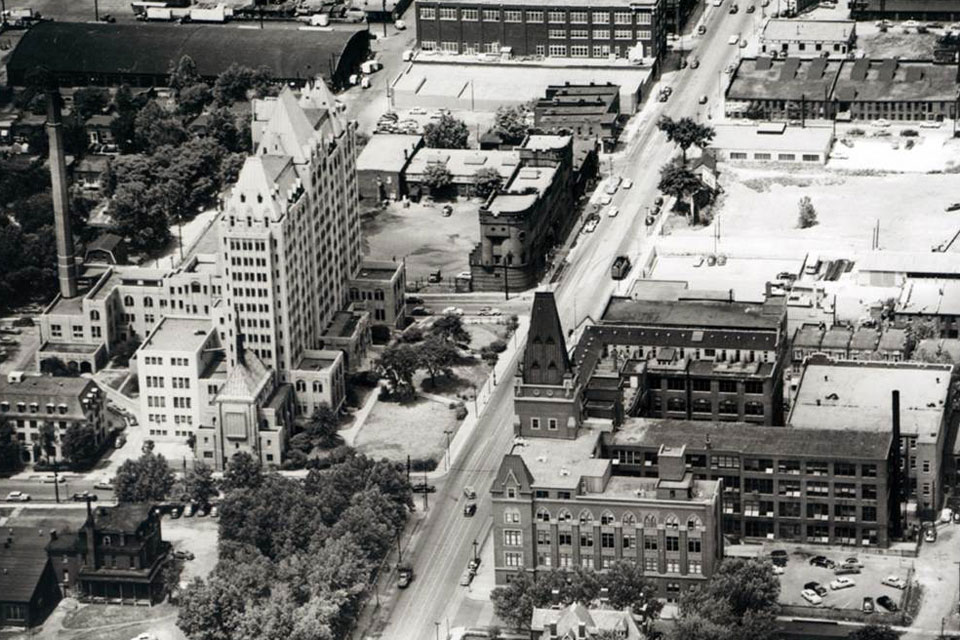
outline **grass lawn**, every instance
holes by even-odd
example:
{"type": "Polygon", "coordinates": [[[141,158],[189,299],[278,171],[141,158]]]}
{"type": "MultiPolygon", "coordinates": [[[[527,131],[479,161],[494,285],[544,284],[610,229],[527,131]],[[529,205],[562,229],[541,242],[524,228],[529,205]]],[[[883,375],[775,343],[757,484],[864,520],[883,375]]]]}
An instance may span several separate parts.
{"type": "Polygon", "coordinates": [[[405,461],[408,454],[412,458],[440,458],[446,446],[445,430],[456,430],[460,424],[455,418],[454,412],[446,404],[420,397],[416,401],[406,404],[390,402],[378,402],[370,414],[358,435],[355,444],[357,449],[374,458],[385,457],[392,460],[405,461]]]}

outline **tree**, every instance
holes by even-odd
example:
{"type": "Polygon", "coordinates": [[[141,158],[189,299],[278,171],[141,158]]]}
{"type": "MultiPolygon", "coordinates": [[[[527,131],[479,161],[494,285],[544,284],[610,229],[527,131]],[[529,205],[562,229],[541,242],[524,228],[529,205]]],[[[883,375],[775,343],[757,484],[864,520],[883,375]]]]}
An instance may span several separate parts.
{"type": "Polygon", "coordinates": [[[311,448],[318,447],[322,449],[331,449],[343,444],[343,439],[339,432],[340,417],[327,403],[322,403],[319,408],[315,410],[307,424],[304,433],[310,440],[311,448]]]}
{"type": "Polygon", "coordinates": [[[848,640],[898,640],[901,634],[900,632],[896,631],[887,625],[871,624],[857,628],[848,635],[848,640]]]}
{"type": "Polygon", "coordinates": [[[431,193],[436,195],[445,191],[452,183],[453,177],[446,165],[439,163],[429,163],[424,170],[422,184],[430,189],[431,193]]]}
{"type": "Polygon", "coordinates": [[[213,89],[214,98],[219,106],[229,106],[235,102],[242,102],[248,100],[251,90],[259,98],[271,92],[270,81],[271,72],[269,68],[264,66],[254,69],[233,63],[217,77],[213,89]]]}
{"type": "Polygon", "coordinates": [[[175,64],[172,60],[169,66],[169,79],[168,86],[178,93],[185,88],[202,82],[195,63],[189,55],[184,55],[175,64]]]}
{"type": "Polygon", "coordinates": [[[208,85],[201,82],[184,87],[179,93],[177,99],[177,103],[180,113],[191,117],[198,115],[203,111],[204,107],[212,101],[212,93],[208,85]]]}
{"type": "Polygon", "coordinates": [[[185,492],[190,502],[200,505],[205,505],[209,504],[210,499],[218,494],[216,483],[212,475],[212,469],[207,465],[202,462],[197,462],[191,470],[186,473],[184,477],[184,488],[185,492]]]}
{"type": "Polygon", "coordinates": [[[798,203],[798,228],[802,229],[806,229],[816,225],[817,223],[817,213],[813,206],[809,196],[803,196],[798,203]]]}
{"type": "Polygon", "coordinates": [[[109,91],[102,87],[83,87],[76,90],[73,95],[73,111],[81,122],[84,122],[93,115],[104,112],[111,101],[109,91]]]}
{"type": "Polygon", "coordinates": [[[137,113],[134,119],[134,140],[137,149],[150,153],[162,146],[168,145],[175,146],[184,142],[187,138],[187,133],[179,116],[161,106],[158,102],[151,100],[137,113]]]}
{"type": "Polygon", "coordinates": [[[0,422],[0,473],[14,473],[19,471],[23,465],[22,445],[18,441],[13,427],[9,421],[4,420],[0,422]]]}
{"type": "Polygon", "coordinates": [[[491,194],[497,192],[500,188],[502,184],[502,178],[498,170],[493,167],[484,167],[477,170],[474,175],[475,190],[478,197],[486,198],[491,194]]]}
{"type": "Polygon", "coordinates": [[[50,456],[55,455],[56,431],[53,423],[47,422],[43,422],[40,426],[39,430],[40,442],[40,447],[45,459],[49,460],[50,456]]]}
{"type": "Polygon", "coordinates": [[[237,489],[257,489],[263,481],[263,474],[260,464],[253,456],[246,452],[238,452],[232,457],[227,465],[222,482],[222,487],[225,492],[237,489]]]}
{"type": "Polygon", "coordinates": [[[518,105],[516,106],[502,106],[497,109],[495,117],[495,127],[501,134],[506,143],[514,145],[521,143],[526,136],[529,130],[528,121],[528,115],[531,109],[526,105],[518,105]]]}
{"type": "Polygon", "coordinates": [[[166,499],[174,484],[174,476],[165,459],[162,455],[146,452],[138,460],[126,460],[118,469],[114,482],[114,488],[116,497],[119,502],[146,502],[166,499]]]}
{"type": "Polygon", "coordinates": [[[433,335],[417,346],[420,366],[429,373],[432,387],[436,387],[436,376],[441,374],[448,377],[452,375],[452,367],[459,355],[457,349],[448,341],[437,335],[433,335]]]}
{"type": "Polygon", "coordinates": [[[62,455],[74,467],[80,467],[93,461],[98,453],[99,447],[95,428],[90,423],[72,423],[67,429],[62,438],[62,455]]]}
{"type": "Polygon", "coordinates": [[[438,121],[429,123],[424,128],[424,142],[427,147],[446,149],[466,149],[468,145],[469,131],[466,124],[449,113],[443,113],[438,121]]]}
{"type": "Polygon", "coordinates": [[[192,640],[232,640],[237,637],[236,632],[243,618],[246,595],[236,586],[216,575],[206,582],[197,577],[182,594],[178,609],[177,626],[192,640]]]}
{"type": "Polygon", "coordinates": [[[658,618],[663,604],[656,596],[657,591],[656,586],[644,577],[642,566],[633,562],[621,561],[614,564],[603,576],[604,583],[608,590],[609,605],[615,609],[625,609],[629,607],[635,615],[643,615],[646,620],[654,620],[658,618]]]}
{"type": "Polygon", "coordinates": [[[700,179],[682,163],[671,162],[661,167],[661,176],[658,187],[662,192],[681,200],[688,199],[693,219],[693,224],[699,224],[699,213],[696,207],[695,196],[703,186],[700,179]]]}
{"type": "Polygon", "coordinates": [[[702,149],[709,145],[715,135],[714,128],[700,124],[688,117],[675,120],[664,114],[657,123],[658,128],[664,133],[669,141],[675,144],[682,150],[682,165],[687,166],[687,150],[692,146],[696,146],[702,149]]]}
{"type": "Polygon", "coordinates": [[[524,630],[529,629],[533,611],[539,604],[535,599],[534,591],[536,586],[536,580],[533,575],[525,571],[521,571],[513,575],[512,580],[505,585],[494,589],[490,596],[497,617],[516,629],[524,630]]]}
{"type": "Polygon", "coordinates": [[[449,313],[437,319],[432,326],[430,330],[431,334],[438,336],[448,341],[463,344],[469,344],[471,339],[469,334],[463,326],[462,318],[455,314],[449,313]]]}
{"type": "Polygon", "coordinates": [[[377,371],[387,379],[393,394],[401,400],[408,399],[414,394],[413,377],[420,365],[418,353],[415,348],[407,344],[399,344],[387,347],[375,362],[374,366],[377,371]]]}

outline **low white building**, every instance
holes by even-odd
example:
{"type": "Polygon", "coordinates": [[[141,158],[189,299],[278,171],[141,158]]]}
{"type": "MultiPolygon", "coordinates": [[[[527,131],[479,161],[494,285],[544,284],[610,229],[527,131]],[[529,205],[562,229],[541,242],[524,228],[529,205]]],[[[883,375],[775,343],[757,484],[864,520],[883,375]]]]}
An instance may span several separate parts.
{"type": "Polygon", "coordinates": [[[856,37],[856,23],[851,20],[816,20],[772,19],[767,22],[760,36],[760,52],[775,57],[793,57],[808,58],[824,56],[837,58],[846,56],[854,48],[856,37]]]}
{"type": "Polygon", "coordinates": [[[797,127],[778,122],[761,122],[763,123],[719,124],[714,127],[716,133],[710,147],[715,149],[718,160],[733,161],[808,163],[824,164],[827,160],[834,140],[833,128],[829,126],[815,126],[797,127]]]}

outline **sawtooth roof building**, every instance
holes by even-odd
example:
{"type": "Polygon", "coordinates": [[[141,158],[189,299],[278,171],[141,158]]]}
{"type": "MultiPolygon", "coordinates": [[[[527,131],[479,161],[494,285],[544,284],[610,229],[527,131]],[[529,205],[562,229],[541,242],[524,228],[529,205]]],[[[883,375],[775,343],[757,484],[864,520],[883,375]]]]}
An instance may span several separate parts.
{"type": "Polygon", "coordinates": [[[186,54],[195,61],[199,75],[211,81],[234,63],[252,68],[267,67],[273,80],[302,85],[319,76],[335,87],[344,86],[350,74],[368,56],[369,38],[367,30],[318,32],[283,29],[238,29],[215,25],[126,24],[54,22],[40,22],[26,32],[7,62],[8,84],[23,87],[33,69],[44,68],[54,74],[61,86],[107,85],[162,86],[166,84],[170,65],[186,54]]]}

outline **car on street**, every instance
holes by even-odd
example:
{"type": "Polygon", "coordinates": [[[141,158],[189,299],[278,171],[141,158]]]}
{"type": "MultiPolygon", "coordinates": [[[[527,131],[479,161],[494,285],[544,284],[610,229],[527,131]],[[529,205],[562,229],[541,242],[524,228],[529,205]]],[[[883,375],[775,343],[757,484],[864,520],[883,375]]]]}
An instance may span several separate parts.
{"type": "Polygon", "coordinates": [[[925,529],[923,538],[924,542],[931,543],[936,542],[937,538],[937,534],[936,529],[932,527],[929,527],[925,529]]]}
{"type": "Polygon", "coordinates": [[[656,219],[653,215],[647,215],[645,219],[645,225],[647,226],[651,226],[655,223],[656,219]]]}
{"type": "Polygon", "coordinates": [[[8,493],[6,499],[7,502],[26,502],[31,500],[30,495],[21,491],[13,491],[8,493]]]}
{"type": "Polygon", "coordinates": [[[731,45],[736,45],[739,41],[739,35],[735,34],[731,35],[728,39],[728,44],[731,45]]]}
{"type": "Polygon", "coordinates": [[[805,589],[801,591],[801,597],[808,602],[813,605],[817,605],[822,604],[823,600],[821,596],[814,591],[809,589],[805,589]]]}
{"type": "Polygon", "coordinates": [[[828,593],[827,589],[817,581],[811,581],[803,585],[805,589],[810,590],[822,597],[827,595],[828,593]]]}
{"type": "Polygon", "coordinates": [[[176,550],[173,554],[174,558],[182,560],[192,560],[196,557],[192,552],[184,550],[176,550]]]}
{"type": "Polygon", "coordinates": [[[66,478],[64,476],[55,474],[50,474],[42,477],[41,482],[45,484],[57,484],[66,482],[66,478]]]}
{"type": "Polygon", "coordinates": [[[713,5],[713,6],[718,7],[722,6],[722,0],[714,0],[713,5]]]}
{"type": "Polygon", "coordinates": [[[607,215],[609,216],[607,217],[616,217],[619,213],[619,209],[616,207],[611,207],[608,211],[607,215]]]}
{"type": "Polygon", "coordinates": [[[729,12],[730,14],[734,14],[738,13],[740,7],[736,4],[734,4],[730,7],[729,12]]]}
{"type": "Polygon", "coordinates": [[[429,484],[425,482],[420,482],[412,485],[412,491],[415,493],[432,493],[436,492],[436,486],[429,484]]]}
{"type": "Polygon", "coordinates": [[[599,222],[597,219],[591,219],[585,224],[584,231],[587,233],[591,233],[596,230],[599,222]]]}
{"type": "Polygon", "coordinates": [[[475,575],[468,570],[465,570],[461,576],[459,583],[462,586],[469,586],[474,576],[475,575]]]}
{"type": "Polygon", "coordinates": [[[499,316],[503,313],[498,309],[487,306],[481,308],[478,312],[478,316],[499,316]]]}
{"type": "Polygon", "coordinates": [[[694,58],[691,62],[690,65],[691,69],[696,69],[700,66],[700,62],[698,58],[694,58]]]}
{"type": "Polygon", "coordinates": [[[465,504],[463,511],[465,517],[471,517],[475,515],[477,508],[477,503],[471,500],[465,504]]]}
{"type": "Polygon", "coordinates": [[[702,24],[698,26],[697,33],[700,35],[704,35],[707,31],[707,29],[705,25],[702,24]]]}
{"type": "Polygon", "coordinates": [[[862,603],[862,611],[867,614],[875,612],[875,606],[874,601],[872,597],[864,597],[862,603]]]}
{"type": "Polygon", "coordinates": [[[97,501],[98,496],[88,491],[85,491],[81,493],[74,493],[71,498],[75,502],[84,502],[88,500],[93,501],[97,501]]]}
{"type": "Polygon", "coordinates": [[[882,595],[876,599],[876,603],[888,611],[895,612],[899,610],[898,605],[894,602],[892,598],[886,595],[882,595]]]}
{"type": "Polygon", "coordinates": [[[465,486],[463,491],[464,495],[467,499],[472,499],[470,500],[476,499],[477,496],[475,488],[472,486],[469,485],[465,486]]]}
{"type": "Polygon", "coordinates": [[[657,196],[654,201],[655,206],[659,208],[659,207],[663,205],[664,200],[662,196],[657,196]]]}
{"type": "Polygon", "coordinates": [[[750,14],[754,13],[756,9],[755,5],[751,5],[747,7],[746,12],[746,13],[750,14]]]}
{"type": "Polygon", "coordinates": [[[397,586],[400,588],[406,588],[412,580],[414,573],[412,567],[409,565],[398,565],[398,575],[397,586]]]}
{"type": "Polygon", "coordinates": [[[610,179],[605,189],[606,193],[611,196],[615,194],[620,186],[621,182],[620,178],[616,176],[610,179]]]}
{"type": "Polygon", "coordinates": [[[824,568],[831,569],[835,568],[836,564],[835,562],[821,555],[812,557],[809,561],[810,565],[819,567],[824,568]]]}
{"type": "Polygon", "coordinates": [[[907,588],[907,583],[904,579],[897,576],[891,575],[883,578],[881,582],[883,585],[903,590],[907,588]]]}
{"type": "Polygon", "coordinates": [[[773,568],[773,574],[776,575],[782,575],[786,572],[785,571],[784,567],[776,565],[774,565],[773,568]]]}
{"type": "Polygon", "coordinates": [[[600,203],[605,206],[606,206],[612,203],[612,197],[609,195],[604,194],[600,199],[600,203]]]}
{"type": "Polygon", "coordinates": [[[463,316],[464,312],[463,309],[457,307],[451,306],[447,306],[449,307],[444,308],[440,315],[448,315],[463,316]]]}
{"type": "Polygon", "coordinates": [[[703,105],[707,103],[708,101],[708,96],[704,95],[702,95],[699,99],[699,104],[703,105]]]}
{"type": "Polygon", "coordinates": [[[481,563],[480,557],[476,557],[470,559],[468,563],[468,569],[476,573],[481,563]]]}
{"type": "Polygon", "coordinates": [[[113,484],[112,479],[108,478],[102,478],[94,484],[94,489],[113,490],[113,484]]]}
{"type": "Polygon", "coordinates": [[[621,187],[624,189],[631,189],[633,185],[633,181],[630,179],[624,179],[622,183],[621,182],[621,187]]]}
{"type": "Polygon", "coordinates": [[[785,550],[775,550],[770,553],[771,562],[776,566],[782,567],[787,565],[788,561],[788,552],[785,550]]]}
{"type": "Polygon", "coordinates": [[[745,48],[747,45],[747,40],[745,39],[741,39],[739,43],[739,47],[741,48],[745,48]]]}
{"type": "Polygon", "coordinates": [[[838,578],[830,582],[830,590],[840,590],[854,587],[856,584],[854,580],[850,578],[844,577],[838,577],[838,578]]]}
{"type": "Polygon", "coordinates": [[[848,565],[855,566],[862,569],[864,566],[857,556],[851,556],[843,560],[843,565],[848,565]]]}

